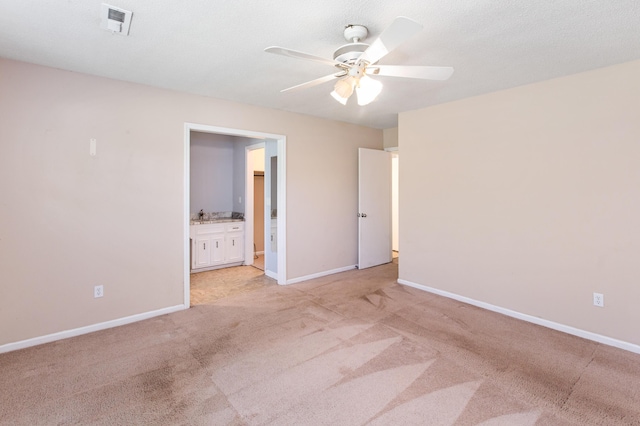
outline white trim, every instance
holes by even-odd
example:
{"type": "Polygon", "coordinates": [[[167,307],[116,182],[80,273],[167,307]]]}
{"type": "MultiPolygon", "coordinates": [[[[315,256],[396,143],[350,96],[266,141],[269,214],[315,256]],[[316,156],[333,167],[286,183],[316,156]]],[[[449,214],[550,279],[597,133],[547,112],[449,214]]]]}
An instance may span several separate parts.
{"type": "Polygon", "coordinates": [[[383,149],[385,150],[383,151],[391,152],[395,152],[399,151],[399,148],[397,147],[388,147],[383,149]]]}
{"type": "Polygon", "coordinates": [[[227,128],[186,122],[185,127],[192,131],[219,134],[234,136],[245,137],[255,139],[272,139],[279,140],[285,137],[282,135],[260,132],[246,130],[227,128]]]}
{"type": "MultiPolygon", "coordinates": [[[[265,269],[264,272],[266,276],[273,279],[277,281],[278,279],[278,278],[277,274],[271,271],[269,271],[265,269]]],[[[278,284],[280,284],[279,282],[278,284]]]]}
{"type": "Polygon", "coordinates": [[[321,272],[300,277],[288,280],[286,283],[287,285],[301,282],[329,275],[347,271],[352,270],[357,268],[357,265],[350,265],[347,266],[331,270],[321,272]]]}
{"type": "Polygon", "coordinates": [[[184,170],[183,183],[184,202],[183,211],[184,240],[183,279],[183,303],[185,307],[190,307],[190,295],[191,251],[190,222],[190,135],[191,127],[185,123],[184,130],[184,153],[183,166],[184,170]]]}
{"type": "Polygon", "coordinates": [[[0,353],[8,352],[38,345],[81,335],[132,323],[148,319],[154,317],[171,313],[186,309],[189,306],[181,305],[169,307],[117,319],[91,325],[37,337],[3,345],[0,346],[0,353]]]}
{"type": "Polygon", "coordinates": [[[398,278],[397,283],[404,285],[449,298],[518,319],[559,331],[586,339],[632,352],[640,354],[640,345],[634,344],[580,329],[540,318],[504,308],[445,291],[433,288],[398,278]]]}
{"type": "Polygon", "coordinates": [[[264,255],[265,252],[263,251],[259,251],[255,252],[255,255],[264,255]]]}
{"type": "Polygon", "coordinates": [[[214,270],[228,268],[230,267],[246,265],[247,264],[243,261],[238,261],[240,262],[227,263],[210,266],[191,270],[191,274],[196,273],[204,272],[214,270]]]}
{"type": "Polygon", "coordinates": [[[278,263],[278,284],[283,285],[288,284],[286,276],[286,259],[287,247],[286,233],[287,197],[286,186],[287,182],[286,169],[286,137],[282,136],[278,141],[277,152],[278,157],[277,164],[277,183],[278,199],[277,203],[278,207],[277,218],[277,241],[278,263]]]}

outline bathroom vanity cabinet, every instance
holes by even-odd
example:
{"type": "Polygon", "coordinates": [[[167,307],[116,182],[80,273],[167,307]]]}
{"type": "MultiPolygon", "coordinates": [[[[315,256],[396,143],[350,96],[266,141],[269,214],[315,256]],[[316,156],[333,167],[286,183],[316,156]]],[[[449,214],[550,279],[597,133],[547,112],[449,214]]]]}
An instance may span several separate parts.
{"type": "Polygon", "coordinates": [[[215,269],[225,267],[241,265],[244,261],[244,251],[243,247],[244,239],[244,222],[227,222],[225,223],[213,223],[190,225],[191,251],[191,268],[193,272],[215,269]]]}

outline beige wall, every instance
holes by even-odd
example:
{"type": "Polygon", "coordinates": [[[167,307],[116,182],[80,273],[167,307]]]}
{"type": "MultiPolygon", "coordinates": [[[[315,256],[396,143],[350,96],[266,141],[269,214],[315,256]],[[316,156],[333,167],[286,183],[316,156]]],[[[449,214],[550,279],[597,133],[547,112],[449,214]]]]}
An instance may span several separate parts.
{"type": "Polygon", "coordinates": [[[394,148],[398,147],[398,127],[393,128],[385,129],[383,131],[383,148],[394,148]]]}
{"type": "Polygon", "coordinates": [[[287,135],[287,217],[288,239],[287,278],[292,279],[357,263],[357,147],[382,148],[382,131],[363,127],[154,88],[0,59],[0,345],[172,306],[183,304],[183,167],[185,122],[287,135]],[[93,299],[93,286],[104,284],[104,299],[93,299]],[[89,157],[89,139],[97,139],[97,157],[89,157]]]}
{"type": "Polygon", "coordinates": [[[399,278],[633,344],[640,344],[640,175],[640,65],[638,61],[401,114],[399,122],[402,165],[400,172],[400,243],[402,250],[399,278]],[[604,293],[605,308],[592,306],[592,292],[604,293]]]}

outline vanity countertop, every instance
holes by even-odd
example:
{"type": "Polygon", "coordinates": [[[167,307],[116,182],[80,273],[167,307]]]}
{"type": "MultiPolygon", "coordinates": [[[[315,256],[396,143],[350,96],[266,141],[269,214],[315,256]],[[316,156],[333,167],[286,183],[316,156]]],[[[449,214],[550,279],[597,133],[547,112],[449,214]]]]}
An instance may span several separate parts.
{"type": "Polygon", "coordinates": [[[239,222],[244,222],[244,219],[243,219],[221,218],[220,219],[208,220],[192,220],[190,221],[190,225],[212,224],[218,223],[239,222]]]}

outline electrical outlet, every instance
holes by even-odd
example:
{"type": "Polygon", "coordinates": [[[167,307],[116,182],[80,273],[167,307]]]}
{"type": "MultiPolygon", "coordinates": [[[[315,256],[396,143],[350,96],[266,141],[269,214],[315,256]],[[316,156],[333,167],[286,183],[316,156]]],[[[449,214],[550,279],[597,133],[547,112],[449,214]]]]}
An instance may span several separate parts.
{"type": "Polygon", "coordinates": [[[98,285],[94,287],[94,298],[99,298],[103,297],[104,293],[103,289],[103,285],[98,285]]]}
{"type": "Polygon", "coordinates": [[[603,294],[599,293],[593,293],[593,305],[596,306],[600,307],[604,307],[604,298],[603,294]]]}

